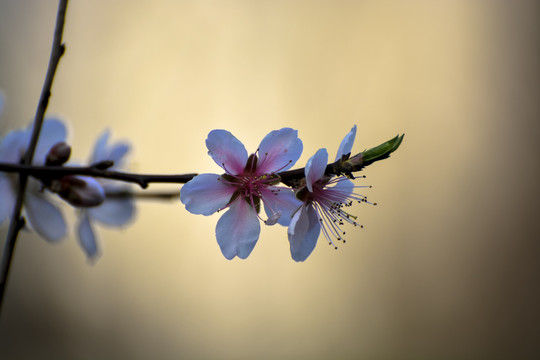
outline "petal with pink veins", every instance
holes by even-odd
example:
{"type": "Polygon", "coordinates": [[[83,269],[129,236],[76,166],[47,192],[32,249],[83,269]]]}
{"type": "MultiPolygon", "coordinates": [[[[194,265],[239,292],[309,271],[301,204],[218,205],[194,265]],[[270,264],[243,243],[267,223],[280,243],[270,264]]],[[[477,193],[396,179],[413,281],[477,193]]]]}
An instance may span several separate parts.
{"type": "Polygon", "coordinates": [[[283,129],[271,131],[261,142],[259,146],[259,158],[257,168],[256,175],[261,175],[280,171],[284,171],[292,167],[300,157],[303,147],[302,141],[298,137],[298,131],[290,128],[281,128],[283,129]]]}
{"type": "Polygon", "coordinates": [[[259,237],[260,229],[260,225],[259,220],[255,211],[243,198],[237,198],[231,205],[229,209],[219,220],[216,227],[216,237],[219,245],[224,256],[230,260],[236,256],[243,259],[248,257],[256,244],[259,237]]]}
{"type": "Polygon", "coordinates": [[[235,175],[243,173],[247,162],[248,157],[247,152],[243,144],[229,132],[224,130],[214,130],[209,133],[206,143],[208,149],[208,153],[219,166],[223,168],[228,172],[235,175]]]}
{"type": "Polygon", "coordinates": [[[227,205],[236,189],[236,188],[226,183],[219,174],[199,174],[183,186],[180,192],[180,199],[188,211],[194,214],[206,215],[210,215],[227,205]]]}

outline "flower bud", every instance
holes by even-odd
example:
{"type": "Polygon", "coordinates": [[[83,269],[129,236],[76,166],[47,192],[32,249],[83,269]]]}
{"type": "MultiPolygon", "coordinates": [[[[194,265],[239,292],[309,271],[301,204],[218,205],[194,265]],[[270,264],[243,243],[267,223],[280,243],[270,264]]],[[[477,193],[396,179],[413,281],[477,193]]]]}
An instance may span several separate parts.
{"type": "Polygon", "coordinates": [[[46,160],[46,165],[51,166],[58,166],[62,165],[68,161],[71,154],[71,147],[64,142],[59,142],[52,146],[47,155],[46,160]]]}
{"type": "Polygon", "coordinates": [[[404,135],[403,133],[402,135],[398,135],[392,139],[373,148],[366,150],[362,153],[363,157],[362,166],[367,166],[375,162],[389,157],[391,153],[398,149],[403,139],[404,135]]]}
{"type": "Polygon", "coordinates": [[[77,176],[66,176],[61,179],[58,194],[65,200],[72,205],[78,207],[94,207],[103,203],[105,199],[105,193],[102,187],[94,178],[77,176]]]}

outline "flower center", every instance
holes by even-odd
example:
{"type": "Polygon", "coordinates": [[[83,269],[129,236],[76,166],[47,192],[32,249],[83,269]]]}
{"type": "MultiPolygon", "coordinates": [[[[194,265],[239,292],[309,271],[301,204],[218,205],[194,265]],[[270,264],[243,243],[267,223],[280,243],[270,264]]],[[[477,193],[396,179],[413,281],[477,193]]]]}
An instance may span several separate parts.
{"type": "MultiPolygon", "coordinates": [[[[351,207],[355,202],[376,205],[367,201],[367,197],[355,193],[349,189],[343,188],[335,185],[342,181],[349,181],[346,177],[341,176],[334,178],[324,178],[315,182],[312,186],[313,192],[309,192],[306,187],[299,191],[300,195],[304,197],[307,204],[311,204],[316,211],[324,235],[329,244],[333,246],[337,249],[333,239],[345,243],[343,236],[347,233],[341,228],[346,223],[354,225],[352,226],[363,228],[363,225],[357,223],[357,216],[351,214],[343,208],[351,207]],[[301,194],[304,190],[308,194],[301,194]]],[[[353,188],[368,187],[372,186],[353,186],[353,188]]]]}
{"type": "MultiPolygon", "coordinates": [[[[257,215],[262,221],[266,221],[259,216],[261,199],[263,198],[263,191],[268,190],[272,193],[276,193],[280,190],[268,188],[279,183],[280,181],[280,177],[274,173],[261,175],[256,175],[258,158],[256,154],[253,154],[249,156],[243,172],[239,174],[232,174],[227,168],[225,164],[222,164],[226,172],[225,174],[221,175],[220,181],[237,188],[230,201],[222,210],[226,208],[241,195],[256,211],[257,215]]],[[[279,217],[279,214],[275,213],[269,221],[269,225],[275,223],[274,217],[279,217]]]]}

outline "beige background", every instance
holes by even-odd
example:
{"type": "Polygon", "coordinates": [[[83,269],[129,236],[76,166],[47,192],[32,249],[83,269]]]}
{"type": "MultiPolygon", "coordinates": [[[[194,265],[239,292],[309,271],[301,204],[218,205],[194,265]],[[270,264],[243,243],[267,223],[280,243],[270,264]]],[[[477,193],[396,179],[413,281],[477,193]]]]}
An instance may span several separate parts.
{"type": "MultiPolygon", "coordinates": [[[[49,112],[69,118],[75,157],[84,161],[102,128],[111,127],[114,136],[134,142],[131,171],[156,173],[213,172],[220,170],[206,154],[204,141],[209,130],[221,127],[234,133],[252,152],[267,132],[286,126],[298,129],[305,146],[299,167],[320,147],[327,147],[333,156],[341,139],[354,123],[358,125],[357,152],[405,132],[403,147],[391,158],[366,169],[364,182],[375,186],[363,193],[380,205],[354,207],[366,229],[348,231],[348,242],[335,252],[322,241],[308,260],[300,265],[290,259],[285,228],[264,228],[255,250],[246,261],[223,259],[213,233],[218,217],[191,216],[180,203],[140,203],[135,224],[121,231],[99,229],[104,256],[93,267],[87,263],[73,236],[54,246],[26,232],[19,238],[0,326],[1,359],[47,358],[56,359],[128,358],[133,359],[533,359],[540,355],[538,245],[538,63],[538,2],[529,1],[168,1],[70,1],[65,32],[67,51],[56,76],[49,112]]],[[[0,134],[27,124],[33,116],[47,65],[56,11],[56,1],[0,1],[0,85],[6,96],[6,109],[0,121],[0,134]]],[[[151,190],[179,189],[168,185],[152,185],[151,190]]],[[[2,246],[8,226],[0,226],[2,246]]]]}

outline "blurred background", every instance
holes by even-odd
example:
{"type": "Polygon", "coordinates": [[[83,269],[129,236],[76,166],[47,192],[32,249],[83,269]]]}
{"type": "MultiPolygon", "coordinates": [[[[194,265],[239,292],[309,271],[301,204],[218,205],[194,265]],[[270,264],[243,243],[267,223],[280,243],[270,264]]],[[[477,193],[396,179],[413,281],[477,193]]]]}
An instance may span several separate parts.
{"type": "MultiPolygon", "coordinates": [[[[348,229],[347,243],[334,250],[322,239],[306,263],[295,263],[290,257],[285,227],[265,227],[249,259],[228,261],[222,255],[213,234],[219,215],[207,217],[189,214],[179,202],[139,202],[135,223],[121,231],[98,228],[103,257],[89,265],[73,234],[55,246],[26,231],[18,240],[0,323],[0,358],[5,359],[175,359],[537,359],[540,355],[538,244],[539,234],[538,140],[539,130],[539,3],[535,1],[270,1],[237,0],[169,1],[70,1],[64,37],[67,49],[58,69],[48,113],[68,119],[74,159],[86,160],[99,133],[109,127],[114,138],[133,142],[130,171],[149,173],[219,172],[203,143],[212,128],[231,130],[252,152],[269,131],[287,126],[297,129],[305,147],[298,168],[321,147],[327,147],[332,158],[343,136],[357,123],[358,133],[353,151],[359,152],[405,132],[405,141],[391,158],[367,167],[360,183],[374,186],[362,192],[379,206],[360,205],[352,208],[365,229],[348,229]]],[[[28,125],[33,117],[47,67],[57,7],[56,0],[0,1],[0,86],[5,96],[5,108],[0,121],[0,134],[28,125]]],[[[151,185],[150,191],[179,190],[179,186],[151,185]]],[[[5,244],[6,223],[0,226],[0,245],[5,244]]],[[[73,220],[73,211],[66,206],[65,213],[73,220]]]]}

